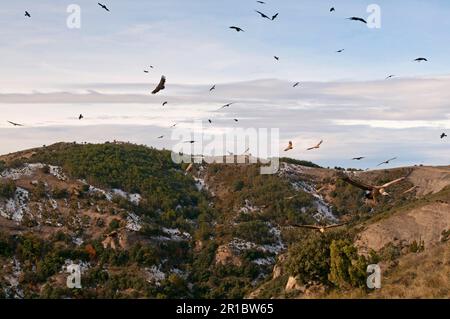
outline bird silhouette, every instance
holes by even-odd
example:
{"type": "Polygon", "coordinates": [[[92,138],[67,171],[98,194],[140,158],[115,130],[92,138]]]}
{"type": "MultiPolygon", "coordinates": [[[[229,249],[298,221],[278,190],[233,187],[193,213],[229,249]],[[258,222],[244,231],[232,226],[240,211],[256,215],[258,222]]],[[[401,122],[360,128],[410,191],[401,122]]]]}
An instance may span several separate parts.
{"type": "Polygon", "coordinates": [[[245,32],[242,28],[234,26],[231,26],[228,28],[236,30],[238,32],[245,32]]]}
{"type": "Polygon", "coordinates": [[[335,52],[337,53],[341,53],[346,49],[341,49],[337,51],[335,52]]]}
{"type": "Polygon", "coordinates": [[[293,145],[292,141],[289,141],[288,145],[284,150],[285,152],[293,149],[293,145]]]}
{"type": "Polygon", "coordinates": [[[293,86],[294,88],[298,86],[300,83],[301,82],[296,82],[293,86]]]}
{"type": "Polygon", "coordinates": [[[393,157],[395,158],[392,158],[383,162],[379,163],[377,166],[377,167],[383,165],[384,164],[388,164],[392,161],[396,159],[397,159],[397,157],[393,157]]]}
{"type": "Polygon", "coordinates": [[[395,75],[390,75],[386,77],[385,80],[387,80],[391,78],[395,77],[395,75]]]}
{"type": "Polygon", "coordinates": [[[238,119],[234,119],[235,122],[238,122],[238,119]]]}
{"type": "Polygon", "coordinates": [[[379,186],[367,184],[353,179],[346,175],[339,178],[347,183],[359,188],[365,191],[365,195],[366,199],[371,200],[376,204],[377,202],[377,197],[381,195],[382,196],[390,196],[390,194],[386,192],[387,188],[402,181],[406,180],[410,173],[407,176],[396,179],[392,181],[379,186]]]}
{"type": "Polygon", "coordinates": [[[31,16],[29,12],[27,11],[25,11],[25,16],[31,18],[31,16]]]}
{"type": "Polygon", "coordinates": [[[208,119],[208,121],[211,125],[212,124],[212,120],[210,119],[208,119]]]}
{"type": "Polygon", "coordinates": [[[261,1],[256,1],[256,2],[261,4],[265,4],[265,2],[261,1]]]}
{"type": "Polygon", "coordinates": [[[442,133],[440,137],[442,140],[444,137],[448,137],[446,133],[442,133]]]}
{"type": "Polygon", "coordinates": [[[168,104],[168,102],[166,101],[162,103],[162,106],[164,106],[168,104]]]}
{"type": "Polygon", "coordinates": [[[263,18],[267,18],[265,19],[271,20],[271,18],[265,14],[257,10],[254,10],[263,18]]]}
{"type": "Polygon", "coordinates": [[[311,150],[315,149],[319,149],[321,145],[323,142],[323,140],[321,140],[318,144],[314,146],[307,149],[308,151],[311,150]]]}
{"type": "Polygon", "coordinates": [[[274,56],[274,59],[278,61],[279,61],[279,57],[278,56],[274,56]]]}
{"type": "Polygon", "coordinates": [[[346,19],[353,21],[357,21],[361,22],[365,24],[367,24],[367,21],[365,19],[358,17],[351,17],[346,19]]]}
{"type": "Polygon", "coordinates": [[[310,229],[318,231],[323,234],[324,232],[328,230],[346,225],[346,223],[340,223],[342,224],[324,225],[326,226],[320,225],[299,225],[295,224],[291,226],[302,228],[310,229]]]}
{"type": "Polygon", "coordinates": [[[15,123],[16,122],[6,121],[9,123],[14,126],[25,126],[23,124],[15,123]]]}
{"type": "Polygon", "coordinates": [[[84,118],[84,117],[81,113],[78,118],[80,120],[84,118]]]}
{"type": "Polygon", "coordinates": [[[149,71],[148,70],[144,70],[144,73],[149,73],[149,71]]]}
{"type": "Polygon", "coordinates": [[[216,85],[213,85],[209,90],[210,92],[216,89],[216,85]]]}
{"type": "Polygon", "coordinates": [[[110,11],[107,7],[106,5],[99,3],[98,4],[99,6],[105,10],[109,12],[110,11]]]}
{"type": "Polygon", "coordinates": [[[184,143],[188,143],[192,144],[196,142],[197,141],[191,140],[187,141],[182,142],[184,143]]]}
{"type": "Polygon", "coordinates": [[[335,12],[336,11],[334,7],[331,7],[329,11],[331,12],[335,12]]]}
{"type": "Polygon", "coordinates": [[[152,94],[155,94],[165,89],[165,84],[166,80],[165,76],[162,76],[160,81],[156,88],[152,91],[152,94]]]}
{"type": "Polygon", "coordinates": [[[235,103],[233,102],[231,103],[226,104],[219,108],[219,110],[224,108],[229,107],[235,103]]]}
{"type": "Polygon", "coordinates": [[[156,138],[161,139],[165,136],[163,135],[159,136],[156,138]]]}
{"type": "Polygon", "coordinates": [[[418,62],[428,62],[428,59],[421,57],[417,58],[413,61],[418,62]]]}
{"type": "Polygon", "coordinates": [[[356,157],[351,160],[358,160],[358,161],[363,159],[366,157],[356,157]]]}
{"type": "Polygon", "coordinates": [[[277,14],[273,15],[271,20],[273,21],[274,20],[278,17],[279,13],[275,13],[277,14]]]}

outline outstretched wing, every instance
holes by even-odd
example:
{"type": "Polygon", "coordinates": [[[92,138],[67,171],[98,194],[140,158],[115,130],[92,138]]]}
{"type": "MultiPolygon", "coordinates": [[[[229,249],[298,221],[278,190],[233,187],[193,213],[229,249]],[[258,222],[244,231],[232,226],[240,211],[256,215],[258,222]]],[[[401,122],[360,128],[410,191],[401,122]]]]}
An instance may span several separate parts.
{"type": "Polygon", "coordinates": [[[158,85],[152,92],[152,94],[155,94],[159,92],[160,91],[165,89],[165,84],[166,80],[165,76],[162,76],[160,81],[158,85]]]}
{"type": "Polygon", "coordinates": [[[399,178],[390,182],[387,183],[381,186],[380,188],[386,188],[390,186],[400,182],[406,179],[406,177],[402,177],[400,178],[399,178]]]}
{"type": "Polygon", "coordinates": [[[324,227],[325,229],[329,229],[343,226],[347,224],[348,223],[342,223],[338,224],[330,225],[324,227]]]}
{"type": "Polygon", "coordinates": [[[291,226],[301,228],[313,229],[317,230],[321,228],[320,226],[308,225],[302,225],[294,224],[291,226]]]}
{"type": "Polygon", "coordinates": [[[351,179],[349,176],[345,175],[340,177],[343,181],[350,184],[363,190],[370,191],[374,188],[373,187],[367,184],[363,183],[362,182],[351,179]]]}

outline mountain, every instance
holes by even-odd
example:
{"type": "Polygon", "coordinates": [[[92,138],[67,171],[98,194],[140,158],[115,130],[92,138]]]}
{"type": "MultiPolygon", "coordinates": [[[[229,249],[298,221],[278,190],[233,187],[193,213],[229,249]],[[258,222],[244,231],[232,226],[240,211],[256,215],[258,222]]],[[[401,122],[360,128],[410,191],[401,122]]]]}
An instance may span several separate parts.
{"type": "Polygon", "coordinates": [[[324,169],[312,163],[283,158],[279,173],[272,175],[260,175],[259,164],[195,164],[190,173],[184,173],[188,164],[174,164],[170,152],[131,144],[115,142],[103,144],[76,144],[62,143],[0,156],[0,297],[11,298],[324,298],[449,297],[450,167],[410,167],[363,172],[357,171],[346,172],[362,182],[380,185],[399,177],[408,176],[406,180],[389,188],[390,196],[383,197],[374,208],[365,201],[363,191],[340,180],[342,170],[324,169]],[[375,291],[366,288],[366,265],[378,263],[382,270],[382,288],[375,291]],[[67,269],[70,264],[80,264],[82,289],[70,289],[66,287],[67,269]],[[323,233],[291,226],[295,224],[319,224],[343,223],[347,225],[323,233]]]}

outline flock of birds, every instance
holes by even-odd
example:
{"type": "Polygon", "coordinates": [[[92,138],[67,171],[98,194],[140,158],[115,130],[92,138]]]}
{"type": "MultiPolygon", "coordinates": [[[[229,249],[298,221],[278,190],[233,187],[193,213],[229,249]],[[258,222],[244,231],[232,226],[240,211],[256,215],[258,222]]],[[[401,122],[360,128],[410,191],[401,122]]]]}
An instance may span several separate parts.
{"type": "MultiPolygon", "coordinates": [[[[391,196],[386,191],[387,188],[403,181],[407,178],[407,176],[397,179],[383,185],[370,185],[353,179],[346,175],[339,177],[344,181],[365,191],[367,199],[372,200],[376,205],[378,196],[391,196]]],[[[293,226],[316,230],[324,233],[326,230],[345,225],[346,224],[337,224],[333,225],[324,226],[310,225],[293,225],[293,226]]],[[[154,95],[160,92],[166,88],[166,77],[163,75],[158,83],[151,93],[154,95]]],[[[269,21],[273,21],[277,19],[279,15],[279,12],[270,15],[265,13],[260,10],[254,10],[260,17],[269,21]]],[[[360,17],[354,16],[347,18],[348,20],[367,24],[366,20],[360,17]]],[[[319,149],[324,141],[320,139],[320,142],[313,146],[306,149],[308,151],[316,150],[319,149]]],[[[245,31],[242,27],[233,25],[228,28],[239,33],[245,31]]],[[[288,146],[283,150],[287,152],[294,149],[293,141],[289,141],[288,146]]],[[[412,61],[415,62],[428,62],[428,59],[423,57],[418,57],[412,61]]],[[[394,157],[378,164],[377,167],[389,163],[398,158],[394,157]]],[[[104,4],[98,3],[99,7],[108,12],[111,10],[104,4]]],[[[222,106],[217,110],[221,110],[235,104],[235,101],[222,106]]],[[[13,126],[25,126],[22,124],[10,121],[6,121],[13,126]]],[[[358,162],[366,158],[362,156],[352,158],[358,162]]],[[[193,167],[193,163],[190,163],[186,170],[186,173],[190,171],[193,167]]],[[[329,10],[330,14],[336,12],[336,8],[332,6],[329,10]]],[[[154,66],[150,65],[149,69],[145,69],[143,73],[149,73],[150,69],[154,69],[154,66]]],[[[296,82],[292,85],[293,89],[299,86],[301,82],[296,82]]],[[[386,77],[385,80],[386,80],[396,77],[396,75],[392,74],[386,77]]],[[[210,87],[209,92],[216,90],[216,84],[210,87]]],[[[31,18],[31,14],[27,11],[25,11],[25,17],[31,18]]],[[[440,136],[441,139],[448,137],[446,133],[442,133],[440,136]]],[[[81,121],[84,117],[81,113],[77,118],[81,121]]],[[[336,50],[336,53],[343,53],[345,49],[336,50]]],[[[267,4],[263,1],[255,1],[261,5],[267,4]]],[[[184,142],[192,144],[197,141],[191,140],[184,142]]],[[[162,102],[163,107],[170,103],[167,101],[162,102]]],[[[273,56],[276,61],[280,60],[280,56],[273,56]]],[[[160,139],[164,138],[164,135],[156,137],[160,139]]],[[[212,123],[212,119],[208,119],[208,123],[212,123]]],[[[171,127],[172,128],[178,124],[174,123],[171,127]]],[[[238,118],[233,120],[238,123],[238,118]]]]}

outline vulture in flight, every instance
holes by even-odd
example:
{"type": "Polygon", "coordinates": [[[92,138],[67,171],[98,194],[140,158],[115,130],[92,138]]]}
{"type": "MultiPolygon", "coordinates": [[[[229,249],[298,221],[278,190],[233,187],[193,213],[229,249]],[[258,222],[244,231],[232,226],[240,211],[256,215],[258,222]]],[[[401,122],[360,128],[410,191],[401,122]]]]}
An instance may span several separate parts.
{"type": "Polygon", "coordinates": [[[279,13],[276,13],[276,14],[272,16],[272,21],[276,19],[278,17],[279,13]]]}
{"type": "Polygon", "coordinates": [[[446,133],[442,133],[440,137],[442,140],[444,137],[448,137],[446,133]]]}
{"type": "Polygon", "coordinates": [[[307,149],[308,151],[311,150],[315,149],[319,149],[321,145],[323,142],[323,140],[321,140],[318,144],[314,146],[307,149]]]}
{"type": "Polygon", "coordinates": [[[261,1],[256,1],[256,2],[261,4],[265,4],[265,2],[261,1]]]}
{"type": "Polygon", "coordinates": [[[257,10],[254,10],[263,18],[265,18],[270,20],[271,18],[265,14],[257,10]]]}
{"type": "Polygon", "coordinates": [[[238,32],[245,32],[242,28],[234,26],[231,26],[228,28],[236,30],[238,32]]]}
{"type": "Polygon", "coordinates": [[[386,77],[385,80],[387,80],[391,78],[395,77],[395,75],[390,75],[386,77]]]}
{"type": "Polygon", "coordinates": [[[331,7],[329,11],[331,12],[335,12],[336,11],[334,7],[331,7]]]}
{"type": "Polygon", "coordinates": [[[99,3],[98,4],[99,6],[105,10],[109,12],[110,11],[107,7],[106,5],[99,3]]]}
{"type": "Polygon", "coordinates": [[[274,56],[274,60],[275,58],[278,62],[279,61],[279,57],[278,56],[274,56]]]}
{"type": "Polygon", "coordinates": [[[285,152],[293,149],[293,144],[291,140],[290,142],[289,140],[288,147],[284,149],[285,152]]]}
{"type": "Polygon", "coordinates": [[[323,234],[327,230],[334,228],[339,227],[346,225],[346,223],[340,223],[342,224],[337,224],[324,226],[318,225],[299,225],[295,224],[293,225],[294,227],[310,229],[318,231],[323,234]]]}
{"type": "Polygon", "coordinates": [[[165,89],[165,84],[166,80],[165,76],[162,76],[160,81],[156,88],[152,91],[152,94],[155,94],[159,92],[160,91],[165,89]]]}
{"type": "Polygon", "coordinates": [[[162,106],[164,106],[168,104],[168,102],[166,101],[162,103],[162,106]]]}
{"type": "Polygon", "coordinates": [[[428,62],[428,59],[421,57],[418,58],[413,61],[418,62],[428,62]]]}
{"type": "Polygon", "coordinates": [[[301,82],[296,82],[293,86],[294,88],[298,86],[300,83],[301,82]]]}
{"type": "Polygon", "coordinates": [[[220,108],[219,109],[219,110],[224,108],[229,107],[233,104],[235,103],[233,102],[231,103],[229,103],[224,105],[220,108]]]}
{"type": "Polygon", "coordinates": [[[31,16],[29,12],[27,11],[25,11],[25,17],[27,17],[31,18],[31,16]]]}
{"type": "Polygon", "coordinates": [[[335,52],[337,53],[341,53],[346,49],[341,49],[337,51],[335,52]]]}
{"type": "Polygon", "coordinates": [[[84,118],[84,117],[81,113],[78,118],[80,120],[84,118]]]}
{"type": "Polygon", "coordinates": [[[358,161],[363,159],[366,157],[356,157],[351,160],[358,160],[358,161]]]}
{"type": "Polygon", "coordinates": [[[165,136],[163,135],[159,136],[156,138],[161,139],[165,136]]]}
{"type": "Polygon", "coordinates": [[[390,194],[386,192],[387,188],[393,185],[403,181],[408,177],[410,173],[407,176],[396,179],[392,181],[379,186],[367,184],[353,179],[346,175],[340,178],[345,182],[361,189],[365,191],[365,195],[366,199],[371,200],[377,205],[377,197],[381,195],[384,196],[390,196],[390,194]]]}
{"type": "Polygon", "coordinates": [[[365,19],[358,17],[351,17],[346,19],[353,21],[357,21],[361,22],[365,24],[367,24],[367,21],[365,19]]]}
{"type": "Polygon", "coordinates": [[[210,92],[216,89],[216,85],[213,85],[209,90],[210,92]]]}
{"type": "Polygon", "coordinates": [[[379,163],[377,166],[377,167],[383,165],[384,164],[388,164],[392,161],[396,159],[397,159],[397,157],[393,157],[395,158],[392,158],[383,162],[379,163]]]}
{"type": "Polygon", "coordinates": [[[17,123],[9,121],[6,121],[9,123],[14,126],[24,126],[24,125],[17,123]]]}

